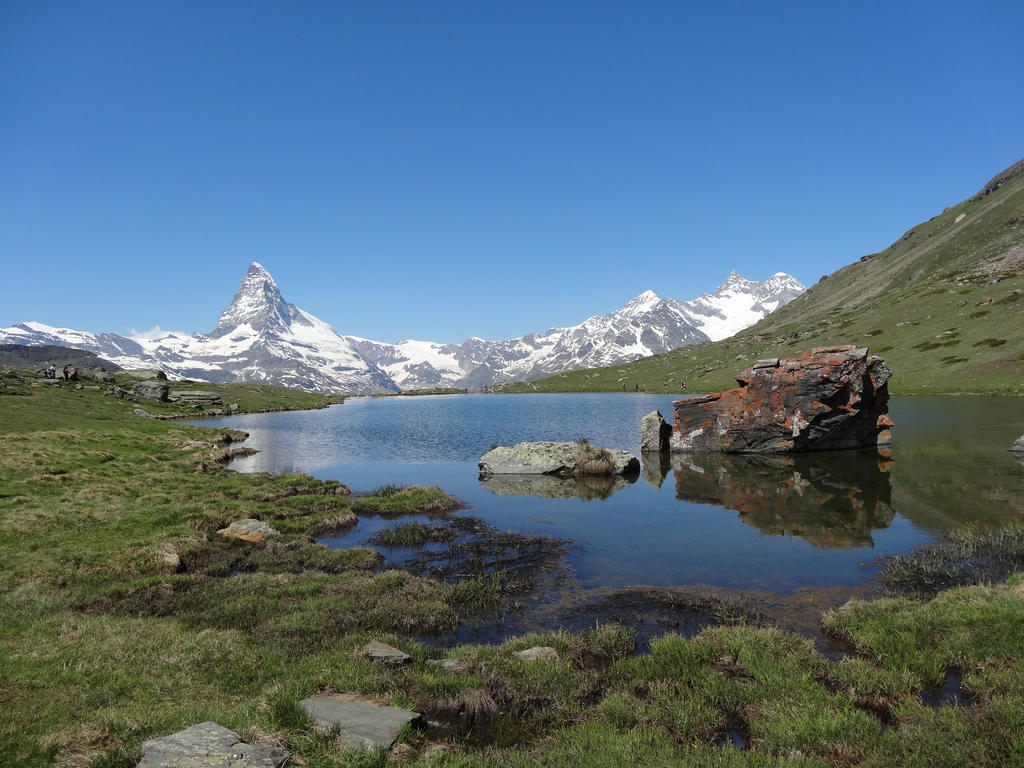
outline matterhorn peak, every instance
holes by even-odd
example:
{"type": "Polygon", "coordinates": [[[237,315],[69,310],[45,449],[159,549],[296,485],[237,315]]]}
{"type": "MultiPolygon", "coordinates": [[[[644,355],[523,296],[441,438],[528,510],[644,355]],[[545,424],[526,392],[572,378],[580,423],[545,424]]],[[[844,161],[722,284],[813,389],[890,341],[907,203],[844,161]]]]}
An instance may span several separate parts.
{"type": "Polygon", "coordinates": [[[268,331],[274,333],[286,332],[291,324],[291,312],[289,306],[284,300],[276,283],[271,275],[260,263],[252,261],[231,303],[220,315],[217,328],[210,336],[218,337],[230,333],[240,326],[247,325],[257,332],[268,331]]]}

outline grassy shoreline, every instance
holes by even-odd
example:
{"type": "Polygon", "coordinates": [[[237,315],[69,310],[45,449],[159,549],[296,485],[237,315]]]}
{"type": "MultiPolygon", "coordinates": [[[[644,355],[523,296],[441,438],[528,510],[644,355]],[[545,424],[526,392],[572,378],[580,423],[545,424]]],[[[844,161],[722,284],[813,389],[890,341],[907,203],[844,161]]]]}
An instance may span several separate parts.
{"type": "MultiPolygon", "coordinates": [[[[138,762],[142,741],[210,718],[243,733],[284,743],[309,768],[348,766],[710,765],[714,766],[937,765],[1011,765],[1024,751],[1024,637],[1017,631],[1024,613],[1024,579],[1014,574],[1001,586],[956,586],[926,600],[901,597],[849,604],[824,616],[825,629],[857,651],[837,664],[820,657],[804,637],[745,623],[708,628],[691,640],[669,634],[652,643],[649,655],[635,656],[633,631],[609,624],[578,634],[556,631],[509,639],[501,645],[440,648],[415,639],[466,622],[508,596],[511,587],[499,572],[444,579],[381,568],[381,555],[368,547],[332,550],[311,541],[318,531],[343,530],[360,516],[449,510],[456,502],[438,488],[383,488],[354,500],[342,484],[301,475],[235,474],[211,459],[225,446],[225,431],[133,416],[135,405],[92,390],[39,386],[7,376],[0,388],[0,699],[0,765],[126,768],[138,762]],[[312,729],[295,702],[316,692],[347,692],[423,712],[429,725],[405,733],[390,752],[347,752],[312,729]],[[406,668],[376,667],[357,650],[370,639],[393,643],[414,657],[406,668]],[[264,519],[279,532],[261,543],[225,539],[215,531],[240,518],[264,519]],[[956,672],[965,706],[932,708],[921,694],[956,672]],[[536,644],[556,648],[558,660],[522,661],[512,654],[536,644]],[[428,659],[458,659],[456,670],[439,669],[428,659]]],[[[427,540],[438,532],[411,528],[404,536],[427,540]]],[[[274,406],[293,396],[267,391],[274,406]]]]}

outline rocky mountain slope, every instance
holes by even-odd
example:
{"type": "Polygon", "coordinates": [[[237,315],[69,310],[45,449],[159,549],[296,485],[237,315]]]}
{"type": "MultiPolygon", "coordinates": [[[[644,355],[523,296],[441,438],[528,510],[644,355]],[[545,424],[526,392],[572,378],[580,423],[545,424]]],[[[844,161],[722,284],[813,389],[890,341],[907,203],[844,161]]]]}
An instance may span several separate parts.
{"type": "Polygon", "coordinates": [[[1024,159],[991,179],[978,193],[907,231],[884,251],[867,255],[823,278],[808,291],[759,322],[729,338],[609,368],[576,372],[510,389],[550,391],[618,390],[625,384],[650,391],[677,391],[680,379],[685,377],[688,391],[715,391],[733,386],[732,377],[760,357],[793,357],[812,347],[840,344],[860,344],[883,356],[894,372],[889,389],[895,393],[985,392],[1024,395],[1024,159]]]}
{"type": "Polygon", "coordinates": [[[284,299],[273,277],[255,261],[212,333],[191,335],[170,332],[156,339],[90,333],[26,322],[0,330],[0,343],[66,345],[94,352],[126,368],[161,368],[172,376],[217,382],[246,381],[276,384],[312,391],[365,394],[434,387],[482,388],[499,383],[535,378],[585,367],[617,364],[730,335],[799,295],[805,288],[793,278],[780,272],[765,281],[748,281],[734,272],[713,292],[686,302],[663,298],[648,290],[611,314],[592,317],[577,325],[499,342],[472,338],[459,345],[410,340],[392,344],[339,334],[326,323],[284,299]]]}

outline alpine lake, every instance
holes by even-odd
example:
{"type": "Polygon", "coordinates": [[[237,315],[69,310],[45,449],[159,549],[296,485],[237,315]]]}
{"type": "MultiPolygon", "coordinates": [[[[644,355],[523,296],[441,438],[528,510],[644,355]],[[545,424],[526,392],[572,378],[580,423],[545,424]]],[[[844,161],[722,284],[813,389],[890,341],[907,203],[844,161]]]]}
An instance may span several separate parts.
{"type": "Polygon", "coordinates": [[[656,409],[671,422],[673,395],[611,394],[480,395],[353,398],[324,410],[242,415],[195,423],[246,430],[255,455],[236,459],[230,467],[241,472],[302,472],[347,483],[355,495],[386,485],[437,485],[462,502],[457,512],[396,517],[361,516],[357,526],[344,536],[319,540],[332,547],[371,546],[383,553],[387,568],[402,568],[451,580],[496,569],[522,573],[521,588],[496,611],[446,637],[425,638],[429,643],[498,642],[508,636],[545,628],[582,629],[617,621],[635,628],[640,641],[671,631],[692,634],[728,615],[750,617],[808,635],[829,652],[817,625],[821,610],[878,594],[878,559],[933,541],[944,531],[962,527],[993,528],[1024,519],[1024,462],[1007,449],[1024,430],[1024,398],[895,396],[890,402],[894,441],[884,449],[789,455],[645,455],[637,478],[478,477],[477,460],[493,446],[527,441],[588,439],[594,446],[627,449],[639,458],[640,418],[656,409]],[[383,531],[417,521],[438,535],[417,546],[382,546],[373,539],[383,531]]]}

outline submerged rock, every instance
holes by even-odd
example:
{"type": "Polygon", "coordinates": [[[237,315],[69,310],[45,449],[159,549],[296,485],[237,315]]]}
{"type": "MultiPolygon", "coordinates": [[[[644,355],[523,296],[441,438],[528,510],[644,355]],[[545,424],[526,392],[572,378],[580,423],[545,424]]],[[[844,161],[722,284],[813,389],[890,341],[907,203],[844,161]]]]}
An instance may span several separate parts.
{"type": "Polygon", "coordinates": [[[761,360],[738,376],[739,388],[675,401],[675,421],[670,442],[671,451],[760,452],[788,452],[856,448],[888,443],[891,438],[887,383],[892,373],[879,356],[869,356],[866,347],[838,346],[812,349],[799,358],[785,360],[773,359],[761,360]]]}
{"type": "Polygon", "coordinates": [[[290,757],[290,753],[281,747],[258,744],[247,744],[242,741],[239,734],[209,720],[173,734],[144,742],[142,746],[143,756],[135,768],[281,768],[290,757]]]}
{"type": "Polygon", "coordinates": [[[499,445],[481,457],[479,464],[480,476],[502,474],[539,474],[565,476],[580,474],[616,474],[639,473],[640,461],[625,451],[614,449],[597,449],[587,446],[590,450],[607,453],[610,463],[609,472],[587,472],[587,468],[578,466],[578,459],[584,447],[580,442],[522,442],[510,447],[499,445]]]}
{"type": "Polygon", "coordinates": [[[347,696],[322,695],[308,698],[299,702],[299,706],[311,717],[316,729],[329,732],[337,727],[340,739],[350,748],[362,748],[389,747],[395,742],[402,727],[421,718],[420,714],[413,711],[381,705],[347,696]]]}

